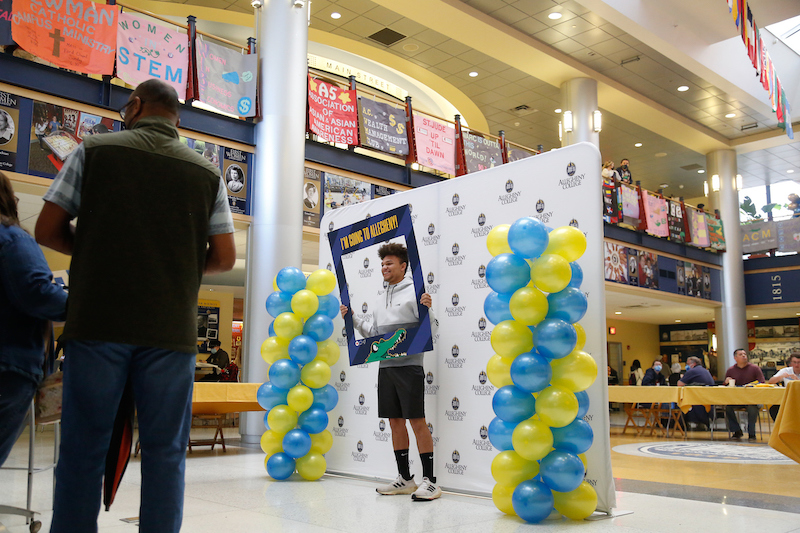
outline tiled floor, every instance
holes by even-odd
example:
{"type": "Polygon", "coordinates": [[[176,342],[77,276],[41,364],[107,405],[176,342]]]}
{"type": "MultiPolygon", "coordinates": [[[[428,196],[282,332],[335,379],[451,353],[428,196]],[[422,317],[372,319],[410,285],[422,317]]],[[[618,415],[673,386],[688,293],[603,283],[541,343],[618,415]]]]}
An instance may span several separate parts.
{"type": "MultiPolygon", "coordinates": [[[[593,522],[547,521],[539,525],[529,525],[499,512],[489,499],[449,494],[434,502],[412,502],[408,496],[385,497],[375,494],[373,481],[327,476],[316,482],[297,481],[275,482],[265,475],[262,451],[236,446],[235,430],[227,430],[230,444],[227,453],[200,448],[187,457],[187,483],[183,531],[189,533],[241,531],[250,532],[416,532],[420,531],[494,533],[525,531],[643,532],[702,531],[789,533],[800,532],[800,465],[723,465],[627,456],[612,451],[612,462],[617,485],[618,509],[634,513],[593,522]]],[[[132,460],[111,512],[102,511],[99,518],[100,532],[136,532],[136,525],[121,521],[138,515],[140,473],[138,459],[132,460]]],[[[0,470],[0,504],[24,505],[26,487],[25,472],[0,470]]],[[[48,531],[50,519],[52,476],[47,472],[35,475],[33,508],[42,510],[43,531],[48,531]]],[[[27,458],[27,439],[24,433],[5,466],[24,465],[27,458]]],[[[52,452],[52,432],[37,434],[37,456],[45,462],[52,452]]],[[[9,532],[22,533],[29,531],[22,517],[0,515],[9,532]]],[[[617,434],[620,427],[612,427],[612,445],[657,440],[617,434]]],[[[707,438],[707,434],[692,434],[691,438],[707,438]]]]}

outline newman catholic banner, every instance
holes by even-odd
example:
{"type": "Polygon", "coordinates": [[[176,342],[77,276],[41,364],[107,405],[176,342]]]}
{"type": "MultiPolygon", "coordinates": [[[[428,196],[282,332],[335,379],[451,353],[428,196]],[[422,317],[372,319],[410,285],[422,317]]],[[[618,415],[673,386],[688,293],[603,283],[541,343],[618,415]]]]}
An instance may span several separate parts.
{"type": "Polygon", "coordinates": [[[127,13],[120,13],[118,19],[117,46],[118,50],[117,77],[129,84],[135,86],[148,79],[155,78],[166,82],[177,91],[179,98],[185,99],[188,73],[188,36],[162,26],[153,23],[146,18],[127,13]]]}
{"type": "Polygon", "coordinates": [[[197,54],[197,70],[200,100],[227,113],[244,117],[252,117],[256,115],[256,108],[255,104],[257,84],[257,58],[255,54],[246,55],[231,49],[198,39],[197,54]]]}
{"type": "Polygon", "coordinates": [[[43,4],[40,0],[15,0],[12,33],[14,41],[25,50],[36,56],[60,67],[90,74],[112,74],[115,59],[118,7],[80,0],[50,0],[43,4]]]}
{"type": "Polygon", "coordinates": [[[452,124],[444,123],[420,114],[414,113],[414,136],[417,158],[417,162],[425,166],[433,168],[455,176],[455,130],[452,124]]]}
{"type": "Polygon", "coordinates": [[[309,74],[308,83],[309,94],[308,98],[309,110],[308,118],[310,131],[328,141],[342,144],[353,145],[358,145],[358,121],[355,90],[344,90],[335,85],[314,79],[309,74]]]}
{"type": "Polygon", "coordinates": [[[0,46],[13,44],[11,28],[12,12],[12,0],[0,0],[0,46]]]}

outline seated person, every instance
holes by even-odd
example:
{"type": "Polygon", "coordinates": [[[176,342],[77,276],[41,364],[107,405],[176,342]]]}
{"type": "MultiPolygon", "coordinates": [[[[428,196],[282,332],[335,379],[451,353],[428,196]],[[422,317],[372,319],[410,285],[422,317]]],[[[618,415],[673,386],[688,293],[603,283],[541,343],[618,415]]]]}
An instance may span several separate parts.
{"type": "MultiPolygon", "coordinates": [[[[724,384],[727,385],[734,379],[737,386],[742,386],[755,382],[762,383],[765,381],[762,371],[758,366],[748,362],[748,355],[746,350],[737,348],[734,352],[734,357],[736,364],[732,366],[727,370],[724,384]]],[[[729,429],[732,434],[731,440],[739,440],[744,436],[733,409],[742,407],[746,408],[748,417],[748,439],[751,443],[756,441],[755,429],[758,416],[759,409],[757,405],[743,405],[739,406],[729,405],[726,408],[726,416],[729,429]]]]}
{"type": "Polygon", "coordinates": [[[619,385],[619,382],[618,375],[617,371],[608,365],[607,368],[608,375],[607,377],[608,381],[608,385],[619,385]]]}
{"type": "Polygon", "coordinates": [[[229,364],[229,354],[220,348],[221,344],[219,340],[213,339],[208,341],[208,344],[211,354],[206,361],[209,364],[214,365],[219,368],[214,369],[213,373],[206,375],[200,381],[220,381],[220,370],[225,369],[229,364]]]}
{"type": "MultiPolygon", "coordinates": [[[[700,358],[692,356],[688,358],[686,365],[686,371],[682,378],[677,382],[677,386],[698,385],[712,386],[716,383],[710,373],[706,368],[702,367],[700,358]]],[[[701,426],[709,424],[709,420],[708,413],[703,405],[694,405],[691,409],[685,416],[686,421],[696,423],[701,426]]]]}
{"type": "MultiPolygon", "coordinates": [[[[786,367],[777,372],[768,382],[771,384],[776,384],[782,382],[785,386],[791,381],[800,379],[800,352],[794,352],[789,357],[786,367]]],[[[775,420],[780,406],[778,405],[772,405],[769,410],[772,419],[775,420]]]]}
{"type": "Polygon", "coordinates": [[[651,368],[646,371],[642,382],[642,386],[662,386],[666,385],[666,379],[662,373],[661,375],[662,363],[661,359],[654,360],[651,368]]]}
{"type": "Polygon", "coordinates": [[[671,373],[667,379],[669,386],[676,386],[681,377],[681,368],[680,363],[674,363],[671,367],[671,373]]]}

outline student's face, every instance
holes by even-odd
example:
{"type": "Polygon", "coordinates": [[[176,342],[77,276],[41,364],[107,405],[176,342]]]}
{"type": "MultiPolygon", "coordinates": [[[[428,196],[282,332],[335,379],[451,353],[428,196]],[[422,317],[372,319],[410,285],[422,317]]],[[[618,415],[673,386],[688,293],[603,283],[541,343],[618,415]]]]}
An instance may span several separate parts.
{"type": "Polygon", "coordinates": [[[396,284],[404,278],[406,263],[401,261],[398,257],[389,255],[384,258],[381,263],[383,279],[391,284],[396,284]]]}
{"type": "Polygon", "coordinates": [[[790,364],[795,374],[800,374],[800,357],[794,357],[790,359],[790,364]]]}
{"type": "Polygon", "coordinates": [[[626,159],[625,159],[621,161],[621,165],[625,166],[629,165],[629,161],[626,159]]]}
{"type": "Polygon", "coordinates": [[[742,350],[735,352],[734,358],[736,362],[740,365],[745,365],[748,361],[748,357],[746,353],[742,350]]]}

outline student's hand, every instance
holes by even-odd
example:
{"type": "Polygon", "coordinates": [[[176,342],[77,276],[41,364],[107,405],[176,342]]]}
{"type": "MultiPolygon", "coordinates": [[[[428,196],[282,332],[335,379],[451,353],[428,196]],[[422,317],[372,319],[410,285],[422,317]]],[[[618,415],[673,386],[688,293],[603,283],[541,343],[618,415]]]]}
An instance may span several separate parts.
{"type": "Polygon", "coordinates": [[[349,309],[347,306],[341,305],[340,306],[340,312],[342,317],[344,318],[349,311],[349,309]]]}
{"type": "Polygon", "coordinates": [[[432,306],[432,299],[429,293],[423,293],[420,300],[420,303],[425,306],[429,308],[432,306]]]}

